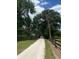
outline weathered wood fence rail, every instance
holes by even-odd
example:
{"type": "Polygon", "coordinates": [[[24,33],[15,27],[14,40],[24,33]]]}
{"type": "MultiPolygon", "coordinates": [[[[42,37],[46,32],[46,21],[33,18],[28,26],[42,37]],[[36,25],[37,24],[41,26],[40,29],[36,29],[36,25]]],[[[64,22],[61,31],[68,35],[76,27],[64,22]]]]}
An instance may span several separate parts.
{"type": "Polygon", "coordinates": [[[61,49],[61,40],[60,39],[56,39],[55,42],[55,47],[59,47],[57,48],[61,49]]]}

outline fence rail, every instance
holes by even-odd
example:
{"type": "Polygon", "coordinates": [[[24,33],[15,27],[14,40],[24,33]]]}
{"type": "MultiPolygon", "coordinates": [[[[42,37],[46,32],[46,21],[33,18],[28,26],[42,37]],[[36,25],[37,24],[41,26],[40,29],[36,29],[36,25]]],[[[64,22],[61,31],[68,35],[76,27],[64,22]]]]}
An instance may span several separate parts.
{"type": "Polygon", "coordinates": [[[55,46],[59,48],[60,50],[61,48],[61,40],[60,39],[56,39],[55,42],[55,46]]]}

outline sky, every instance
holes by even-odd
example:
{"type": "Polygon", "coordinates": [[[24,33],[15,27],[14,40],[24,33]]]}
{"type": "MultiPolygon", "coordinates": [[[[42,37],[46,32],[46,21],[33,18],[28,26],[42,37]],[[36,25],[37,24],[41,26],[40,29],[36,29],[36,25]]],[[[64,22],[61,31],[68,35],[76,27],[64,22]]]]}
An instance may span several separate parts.
{"type": "Polygon", "coordinates": [[[34,3],[35,7],[36,13],[32,15],[32,14],[29,13],[29,14],[31,17],[32,18],[37,14],[41,13],[43,10],[48,9],[52,10],[52,9],[60,13],[61,15],[61,0],[30,0],[34,3]]]}

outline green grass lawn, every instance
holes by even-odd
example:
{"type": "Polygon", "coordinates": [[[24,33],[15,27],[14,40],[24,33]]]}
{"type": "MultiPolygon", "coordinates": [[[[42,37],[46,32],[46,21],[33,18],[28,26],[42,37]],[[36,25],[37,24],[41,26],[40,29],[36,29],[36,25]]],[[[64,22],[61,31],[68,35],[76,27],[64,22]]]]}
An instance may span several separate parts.
{"type": "Polygon", "coordinates": [[[27,48],[37,40],[27,40],[25,41],[18,41],[17,44],[17,54],[21,53],[23,50],[27,48]]]}
{"type": "Polygon", "coordinates": [[[49,40],[45,40],[45,59],[55,59],[54,55],[53,54],[52,49],[48,41],[49,40]]]}

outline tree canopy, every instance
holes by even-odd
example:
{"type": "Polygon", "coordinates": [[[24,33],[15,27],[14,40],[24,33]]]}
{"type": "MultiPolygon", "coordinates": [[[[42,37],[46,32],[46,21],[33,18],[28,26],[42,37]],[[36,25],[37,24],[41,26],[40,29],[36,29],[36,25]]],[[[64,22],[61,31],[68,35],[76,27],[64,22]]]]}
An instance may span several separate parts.
{"type": "Polygon", "coordinates": [[[61,36],[61,18],[59,13],[53,10],[49,10],[49,9],[42,11],[39,15],[38,13],[35,17],[34,15],[33,22],[32,19],[30,17],[29,13],[34,14],[32,13],[36,13],[35,12],[34,4],[29,0],[17,0],[17,35],[19,40],[19,36],[21,38],[22,37],[31,38],[29,39],[34,38],[40,38],[38,37],[43,36],[45,38],[50,38],[48,39],[56,38],[61,36]]]}
{"type": "Polygon", "coordinates": [[[60,18],[60,14],[58,12],[55,12],[54,10],[50,10],[48,9],[48,10],[41,11],[43,12],[35,16],[33,20],[34,20],[34,23],[36,26],[38,26],[36,27],[39,30],[40,33],[40,35],[43,35],[45,38],[49,38],[51,39],[56,36],[55,35],[58,35],[58,33],[60,33],[60,27],[61,27],[61,18],[60,18]],[[38,28],[37,27],[38,27],[38,28]]]}

